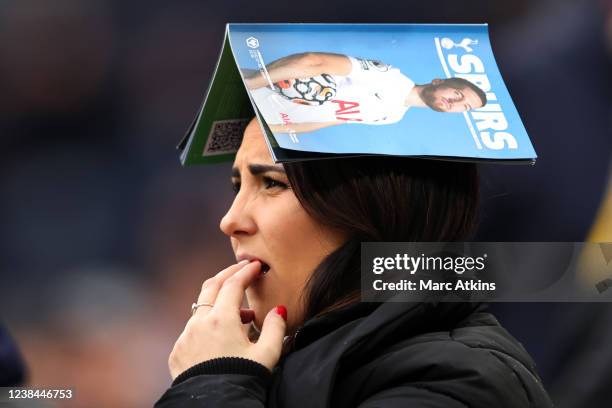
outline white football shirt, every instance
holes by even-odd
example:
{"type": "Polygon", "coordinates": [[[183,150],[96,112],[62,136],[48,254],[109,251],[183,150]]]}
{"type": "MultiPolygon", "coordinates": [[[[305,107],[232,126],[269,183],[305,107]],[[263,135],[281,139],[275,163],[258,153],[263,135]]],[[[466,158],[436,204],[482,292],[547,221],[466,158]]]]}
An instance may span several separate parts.
{"type": "Polygon", "coordinates": [[[311,78],[303,78],[280,82],[274,85],[274,90],[268,87],[250,91],[257,106],[269,124],[297,123],[313,123],[337,121],[375,125],[395,123],[402,119],[409,107],[404,105],[406,97],[415,84],[396,68],[378,61],[358,58],[348,57],[352,64],[352,71],[346,76],[322,74],[311,78]]]}

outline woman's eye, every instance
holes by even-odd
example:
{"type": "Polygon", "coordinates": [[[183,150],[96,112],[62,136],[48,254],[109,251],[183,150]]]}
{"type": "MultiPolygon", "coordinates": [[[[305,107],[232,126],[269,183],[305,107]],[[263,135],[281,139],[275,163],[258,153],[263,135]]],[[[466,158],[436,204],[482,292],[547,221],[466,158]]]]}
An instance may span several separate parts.
{"type": "Polygon", "coordinates": [[[289,188],[287,184],[271,178],[269,177],[263,177],[264,184],[266,189],[275,188],[279,188],[284,189],[289,188]]]}
{"type": "Polygon", "coordinates": [[[233,192],[237,194],[239,192],[240,188],[240,183],[232,183],[232,188],[233,192]]]}

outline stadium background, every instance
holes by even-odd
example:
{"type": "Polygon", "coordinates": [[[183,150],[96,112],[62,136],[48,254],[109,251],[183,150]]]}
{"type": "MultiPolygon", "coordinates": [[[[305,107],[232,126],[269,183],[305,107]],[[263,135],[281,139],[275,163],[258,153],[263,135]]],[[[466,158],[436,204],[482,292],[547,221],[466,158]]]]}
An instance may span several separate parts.
{"type": "MultiPolygon", "coordinates": [[[[414,1],[311,1],[299,4],[281,1],[133,1],[22,0],[0,3],[0,140],[4,149],[0,169],[0,319],[20,348],[26,367],[26,384],[33,387],[74,388],[76,397],[64,406],[149,407],[168,386],[167,356],[184,323],[202,281],[234,259],[226,238],[218,229],[218,222],[232,198],[228,164],[182,169],[174,148],[199,107],[216,62],[226,22],[488,22],[497,61],[540,157],[535,167],[483,166],[483,217],[478,239],[506,241],[553,241],[612,240],[612,197],[605,201],[612,148],[612,8],[610,0],[414,1]]],[[[559,407],[605,407],[606,393],[612,382],[612,304],[495,305],[500,319],[535,357],[546,385],[559,407]]]]}

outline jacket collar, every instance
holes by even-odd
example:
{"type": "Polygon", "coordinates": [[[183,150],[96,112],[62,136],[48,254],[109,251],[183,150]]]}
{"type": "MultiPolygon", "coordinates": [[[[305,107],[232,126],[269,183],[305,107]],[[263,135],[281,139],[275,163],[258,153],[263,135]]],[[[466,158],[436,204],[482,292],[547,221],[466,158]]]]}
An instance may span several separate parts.
{"type": "Polygon", "coordinates": [[[419,320],[426,316],[430,320],[436,317],[435,322],[442,324],[449,321],[455,322],[460,320],[477,309],[485,309],[484,303],[456,302],[387,302],[383,303],[369,302],[359,302],[341,308],[309,320],[301,327],[297,331],[294,337],[291,351],[297,351],[329,333],[347,324],[358,323],[353,335],[360,334],[364,335],[375,331],[393,321],[403,322],[410,321],[412,326],[416,323],[415,319],[419,320]]]}
{"type": "Polygon", "coordinates": [[[353,353],[365,353],[378,350],[388,345],[388,339],[401,337],[406,338],[458,322],[483,306],[477,303],[413,303],[388,302],[384,303],[361,303],[345,307],[308,321],[297,333],[290,353],[284,356],[281,362],[281,375],[275,376],[274,385],[278,406],[299,406],[307,397],[310,406],[327,407],[338,368],[342,361],[347,361],[353,353]],[[305,395],[303,390],[317,390],[317,392],[305,395]]]}

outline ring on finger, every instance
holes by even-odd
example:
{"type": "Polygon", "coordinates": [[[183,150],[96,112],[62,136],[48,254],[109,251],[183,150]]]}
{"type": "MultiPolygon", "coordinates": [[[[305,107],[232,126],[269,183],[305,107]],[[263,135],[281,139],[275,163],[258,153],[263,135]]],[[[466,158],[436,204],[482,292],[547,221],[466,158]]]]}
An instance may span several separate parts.
{"type": "Polygon", "coordinates": [[[191,307],[192,315],[195,314],[196,310],[200,307],[203,306],[212,307],[215,305],[211,303],[193,303],[191,307]]]}

